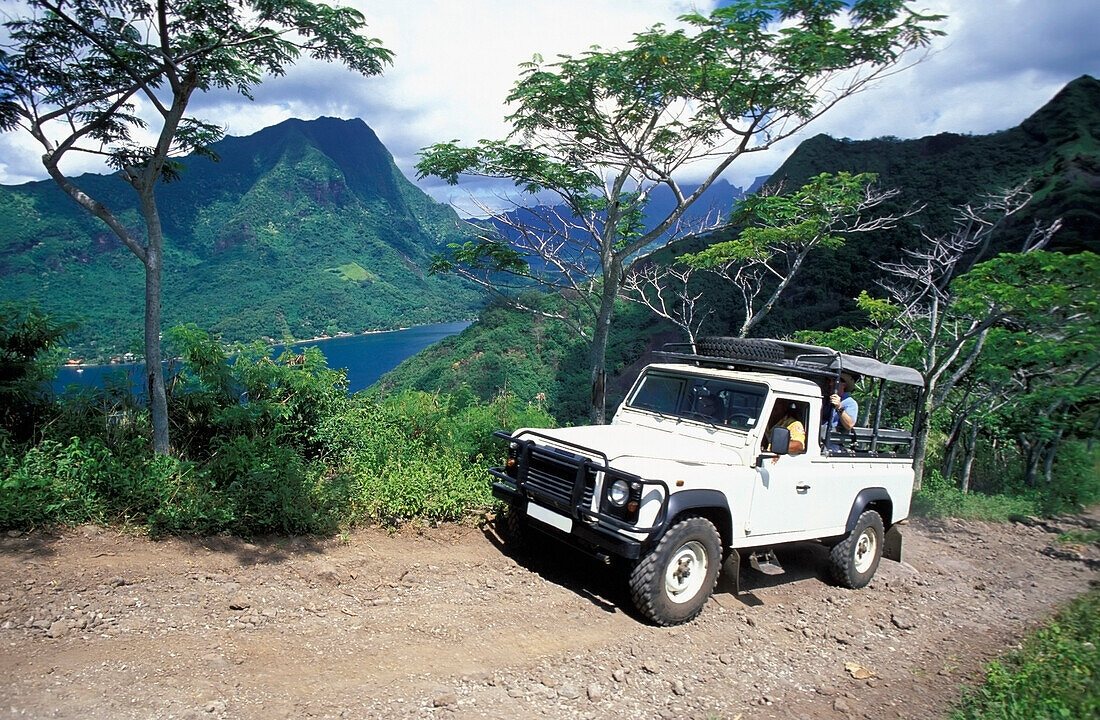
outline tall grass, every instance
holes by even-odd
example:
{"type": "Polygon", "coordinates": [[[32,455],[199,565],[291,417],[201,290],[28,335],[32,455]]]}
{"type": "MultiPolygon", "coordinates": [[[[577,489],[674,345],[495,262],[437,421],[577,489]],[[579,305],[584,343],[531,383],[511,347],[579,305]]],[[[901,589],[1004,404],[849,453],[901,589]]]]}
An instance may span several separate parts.
{"type": "Polygon", "coordinates": [[[920,490],[914,493],[912,501],[912,512],[917,515],[932,517],[944,516],[995,522],[1007,522],[1015,516],[1027,516],[1041,514],[1041,500],[1036,493],[987,494],[978,492],[963,492],[934,469],[924,481],[920,490]]]}
{"type": "Polygon", "coordinates": [[[1024,641],[1020,649],[989,663],[983,683],[965,695],[959,706],[951,715],[951,720],[1082,720],[1100,717],[1100,590],[1093,589],[1064,608],[1047,624],[1024,641]]]}

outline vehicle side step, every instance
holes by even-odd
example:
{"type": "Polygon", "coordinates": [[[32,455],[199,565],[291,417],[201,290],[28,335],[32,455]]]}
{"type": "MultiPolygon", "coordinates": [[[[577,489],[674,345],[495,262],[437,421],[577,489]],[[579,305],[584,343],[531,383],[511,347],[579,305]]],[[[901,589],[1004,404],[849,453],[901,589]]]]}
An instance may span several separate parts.
{"type": "Polygon", "coordinates": [[[773,550],[768,549],[766,552],[754,552],[750,557],[750,564],[752,568],[767,575],[777,575],[784,574],[785,570],[780,565],[773,550]]]}

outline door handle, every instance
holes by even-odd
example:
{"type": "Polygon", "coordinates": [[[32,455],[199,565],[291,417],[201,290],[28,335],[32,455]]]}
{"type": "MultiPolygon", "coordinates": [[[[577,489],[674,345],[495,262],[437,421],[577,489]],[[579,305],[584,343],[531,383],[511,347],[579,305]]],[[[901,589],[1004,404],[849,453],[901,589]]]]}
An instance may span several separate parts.
{"type": "Polygon", "coordinates": [[[795,489],[800,492],[804,492],[809,490],[811,485],[805,484],[802,485],[796,485],[795,489]]]}

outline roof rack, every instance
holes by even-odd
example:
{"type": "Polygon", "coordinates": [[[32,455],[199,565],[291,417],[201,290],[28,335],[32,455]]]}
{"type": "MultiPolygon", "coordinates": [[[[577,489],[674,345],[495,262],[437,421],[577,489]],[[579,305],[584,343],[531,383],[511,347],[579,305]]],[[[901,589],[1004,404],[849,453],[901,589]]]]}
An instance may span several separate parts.
{"type": "Polygon", "coordinates": [[[719,343],[707,343],[704,337],[694,346],[688,343],[666,343],[655,355],[674,361],[696,364],[707,367],[742,368],[769,370],[815,378],[836,377],[845,372],[855,375],[869,377],[923,388],[924,380],[920,373],[909,367],[885,363],[866,357],[844,353],[825,347],[777,340],[728,338],[719,343]],[[700,346],[733,347],[733,352],[728,355],[701,354],[697,351],[700,346]],[[740,355],[736,352],[737,340],[753,344],[745,346],[749,352],[740,355]],[[690,352],[678,351],[674,348],[687,348],[690,352]]]}

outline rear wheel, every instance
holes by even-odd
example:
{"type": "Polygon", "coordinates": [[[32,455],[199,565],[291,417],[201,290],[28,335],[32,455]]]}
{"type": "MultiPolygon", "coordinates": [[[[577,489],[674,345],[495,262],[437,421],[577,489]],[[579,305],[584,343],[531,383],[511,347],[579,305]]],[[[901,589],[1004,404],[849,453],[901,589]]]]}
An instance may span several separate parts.
{"type": "Polygon", "coordinates": [[[654,623],[664,626],[680,624],[691,620],[700,614],[714,589],[721,564],[721,548],[719,536],[713,524],[701,517],[691,517],[678,522],[669,529],[651,552],[639,560],[632,570],[629,581],[632,599],[638,610],[654,623]]]}
{"type": "Polygon", "coordinates": [[[884,530],[882,519],[877,512],[869,510],[862,513],[850,534],[830,549],[830,570],[833,580],[841,586],[854,589],[866,586],[876,572],[882,553],[884,530]]]}

